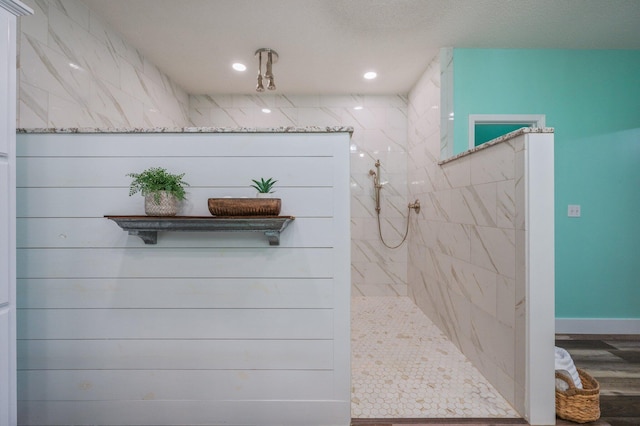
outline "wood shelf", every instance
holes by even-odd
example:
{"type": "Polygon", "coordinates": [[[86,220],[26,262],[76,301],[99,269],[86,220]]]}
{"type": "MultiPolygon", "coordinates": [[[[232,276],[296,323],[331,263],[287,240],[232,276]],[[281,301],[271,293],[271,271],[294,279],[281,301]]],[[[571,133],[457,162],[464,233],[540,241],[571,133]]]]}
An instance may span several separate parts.
{"type": "Polygon", "coordinates": [[[147,244],[157,244],[157,232],[162,231],[219,232],[263,232],[271,246],[276,246],[280,244],[280,233],[296,218],[292,216],[247,216],[237,217],[183,216],[119,216],[105,215],[105,217],[115,222],[130,235],[138,236],[147,244]]]}

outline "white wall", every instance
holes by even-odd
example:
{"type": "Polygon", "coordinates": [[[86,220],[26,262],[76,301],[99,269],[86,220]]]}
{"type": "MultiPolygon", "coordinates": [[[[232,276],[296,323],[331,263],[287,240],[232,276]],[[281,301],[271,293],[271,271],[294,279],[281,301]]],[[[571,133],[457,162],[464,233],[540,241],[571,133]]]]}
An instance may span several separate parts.
{"type": "Polygon", "coordinates": [[[80,0],[43,1],[25,0],[34,9],[35,15],[20,18],[20,34],[18,40],[19,59],[18,76],[19,83],[17,128],[72,127],[114,127],[118,128],[149,127],[182,127],[188,123],[188,95],[119,35],[112,30],[80,0]]]}
{"type": "Polygon", "coordinates": [[[292,96],[282,95],[202,95],[190,97],[190,118],[193,126],[244,127],[259,127],[349,126],[354,128],[351,144],[351,223],[352,245],[352,274],[353,294],[370,296],[385,295],[406,295],[407,248],[406,244],[395,250],[389,249],[380,242],[376,218],[372,179],[368,172],[373,169],[376,159],[380,159],[382,166],[382,181],[386,183],[382,191],[382,228],[385,239],[392,246],[400,242],[405,231],[407,213],[407,130],[406,97],[389,95],[380,96],[368,95],[335,96],[323,95],[292,96]],[[263,107],[272,110],[267,114],[262,111],[263,107]]]}
{"type": "Polygon", "coordinates": [[[19,134],[18,185],[18,390],[19,423],[27,425],[88,424],[131,425],[205,424],[348,425],[350,420],[349,281],[349,134],[153,134],[133,134],[19,134]],[[143,198],[128,196],[128,172],[141,171],[150,166],[163,166],[174,172],[186,172],[185,180],[191,184],[182,215],[208,215],[207,197],[251,196],[250,178],[277,175],[283,214],[297,217],[281,235],[281,246],[271,247],[261,234],[161,232],[155,247],[129,235],[102,215],[143,214],[143,198]]]}

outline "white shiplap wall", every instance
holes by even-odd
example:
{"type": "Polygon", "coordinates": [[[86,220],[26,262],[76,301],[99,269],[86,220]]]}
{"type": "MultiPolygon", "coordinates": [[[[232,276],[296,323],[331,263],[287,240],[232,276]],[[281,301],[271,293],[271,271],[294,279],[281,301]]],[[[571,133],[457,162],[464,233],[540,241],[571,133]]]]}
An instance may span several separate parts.
{"type": "Polygon", "coordinates": [[[349,133],[249,134],[22,134],[18,136],[18,378],[19,422],[26,425],[83,424],[135,425],[213,424],[308,425],[348,425],[350,417],[349,320],[350,277],[349,230],[349,133]],[[112,214],[143,214],[142,196],[128,197],[129,174],[153,166],[163,166],[173,172],[186,172],[185,180],[191,184],[182,215],[208,215],[207,197],[252,196],[250,178],[273,177],[279,180],[276,195],[284,200],[281,214],[297,217],[281,235],[281,246],[270,247],[261,233],[160,233],[157,246],[145,244],[102,216],[112,214]]]}

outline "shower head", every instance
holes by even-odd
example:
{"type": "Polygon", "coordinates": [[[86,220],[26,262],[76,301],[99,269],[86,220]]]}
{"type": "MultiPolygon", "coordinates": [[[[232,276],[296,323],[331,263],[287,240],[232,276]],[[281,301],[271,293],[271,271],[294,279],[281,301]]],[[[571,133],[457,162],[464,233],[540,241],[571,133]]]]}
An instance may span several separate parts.
{"type": "Polygon", "coordinates": [[[274,80],[273,76],[267,78],[267,84],[268,82],[267,89],[270,90],[275,90],[276,88],[274,81],[274,80]]]}
{"type": "Polygon", "coordinates": [[[369,175],[374,176],[376,176],[376,172],[374,170],[370,169],[369,171],[369,175]]]}
{"type": "Polygon", "coordinates": [[[268,57],[266,66],[266,70],[265,77],[267,80],[268,84],[267,89],[271,90],[275,90],[276,88],[274,81],[274,78],[272,70],[273,57],[273,53],[270,49],[268,52],[268,57]]]}
{"type": "Polygon", "coordinates": [[[256,91],[259,92],[264,92],[263,77],[261,73],[262,63],[262,52],[259,52],[258,57],[259,55],[259,65],[257,78],[257,82],[256,91]]]}
{"type": "Polygon", "coordinates": [[[263,83],[263,79],[262,75],[259,74],[257,78],[257,82],[256,91],[259,92],[264,92],[265,89],[263,83]]]}

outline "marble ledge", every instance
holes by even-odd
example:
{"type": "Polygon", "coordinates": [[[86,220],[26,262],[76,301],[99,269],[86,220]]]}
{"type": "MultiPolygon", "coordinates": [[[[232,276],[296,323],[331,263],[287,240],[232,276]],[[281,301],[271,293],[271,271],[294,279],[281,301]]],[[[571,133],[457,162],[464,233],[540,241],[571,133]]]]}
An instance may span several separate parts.
{"type": "Polygon", "coordinates": [[[485,143],[446,159],[438,162],[438,165],[443,165],[474,153],[476,152],[507,141],[526,133],[554,133],[554,128],[544,127],[546,128],[522,128],[511,132],[489,141],[485,143]]]}
{"type": "Polygon", "coordinates": [[[279,127],[257,128],[241,127],[237,128],[227,127],[173,127],[169,128],[165,127],[145,128],[92,128],[88,127],[80,128],[71,127],[67,128],[18,128],[16,133],[64,133],[68,134],[77,133],[336,133],[347,132],[353,135],[354,127],[346,126],[309,126],[307,127],[279,127]]]}

